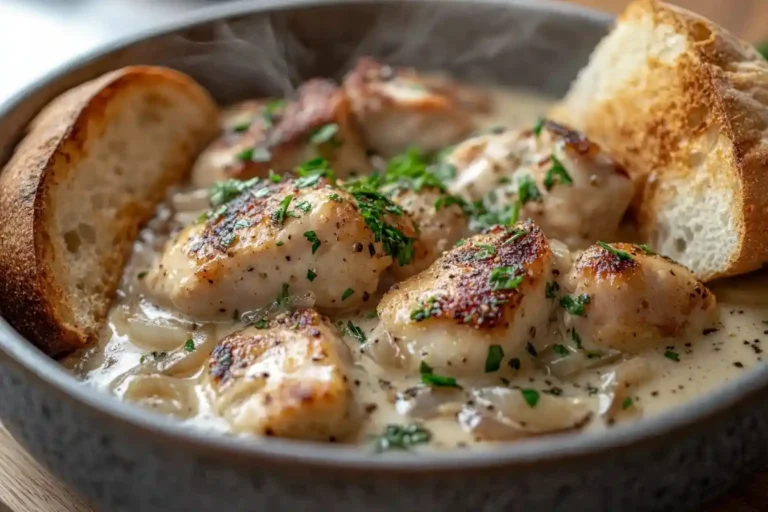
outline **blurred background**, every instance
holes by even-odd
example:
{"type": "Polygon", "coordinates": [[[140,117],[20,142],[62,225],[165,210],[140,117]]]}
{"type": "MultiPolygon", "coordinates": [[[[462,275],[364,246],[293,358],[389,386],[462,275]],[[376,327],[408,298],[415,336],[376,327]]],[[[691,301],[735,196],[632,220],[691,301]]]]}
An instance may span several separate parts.
{"type": "MultiPolygon", "coordinates": [[[[0,102],[17,90],[58,64],[104,43],[173,18],[189,10],[222,2],[215,0],[0,0],[0,102]]],[[[690,8],[718,22],[743,37],[754,42],[768,39],[768,0],[741,0],[730,2],[723,0],[672,0],[677,4],[690,8]]],[[[620,12],[629,0],[571,0],[577,3],[613,12],[620,12]]]]}

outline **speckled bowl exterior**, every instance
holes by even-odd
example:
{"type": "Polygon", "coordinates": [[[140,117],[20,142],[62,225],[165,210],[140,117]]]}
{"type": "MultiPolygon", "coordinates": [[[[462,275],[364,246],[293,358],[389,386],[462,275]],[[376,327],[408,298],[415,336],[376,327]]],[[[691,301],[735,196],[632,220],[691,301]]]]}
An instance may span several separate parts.
{"type": "MultiPolygon", "coordinates": [[[[381,456],[365,450],[274,440],[253,440],[207,435],[88,388],[32,346],[0,318],[0,418],[13,435],[38,459],[102,511],[350,511],[516,511],[535,512],[685,510],[721,492],[743,474],[758,468],[768,453],[768,371],[763,364],[718,391],[663,416],[613,428],[606,432],[559,436],[502,446],[484,452],[462,451],[422,456],[405,453],[381,456]]],[[[378,2],[263,0],[216,6],[137,39],[123,42],[65,66],[0,108],[0,162],[6,161],[31,117],[58,93],[109,70],[133,63],[172,65],[194,76],[223,103],[253,95],[286,93],[304,77],[318,75],[338,77],[356,55],[372,54],[393,63],[446,70],[466,79],[526,87],[554,95],[562,94],[610,23],[609,17],[564,4],[542,1],[485,1],[378,2]]]]}

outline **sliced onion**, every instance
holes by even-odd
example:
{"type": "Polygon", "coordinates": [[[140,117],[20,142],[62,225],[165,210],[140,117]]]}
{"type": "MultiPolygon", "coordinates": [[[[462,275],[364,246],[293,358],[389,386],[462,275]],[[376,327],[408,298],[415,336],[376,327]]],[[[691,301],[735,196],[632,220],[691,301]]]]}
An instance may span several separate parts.
{"type": "Polygon", "coordinates": [[[162,375],[125,375],[114,389],[115,393],[123,399],[152,409],[160,412],[182,418],[189,418],[195,416],[198,410],[198,403],[193,384],[191,382],[162,375]]]}
{"type": "Polygon", "coordinates": [[[521,390],[502,387],[480,388],[472,392],[474,404],[465,406],[458,416],[459,421],[463,428],[477,437],[487,440],[509,440],[527,436],[546,434],[584,427],[592,415],[589,405],[578,399],[557,397],[543,393],[539,394],[538,401],[533,407],[526,401],[521,390]]]}
{"type": "Polygon", "coordinates": [[[397,394],[395,405],[397,412],[402,415],[424,420],[440,416],[454,416],[461,410],[465,395],[461,390],[454,388],[435,388],[427,386],[416,386],[397,394]]]}
{"type": "Polygon", "coordinates": [[[601,382],[599,398],[599,415],[611,417],[622,410],[624,401],[638,385],[648,380],[652,374],[652,368],[648,360],[641,357],[636,357],[622,362],[601,377],[601,382]]]}
{"type": "Polygon", "coordinates": [[[558,354],[553,350],[552,345],[539,352],[539,362],[543,364],[550,374],[562,380],[569,379],[587,369],[598,367],[614,362],[621,357],[621,352],[611,349],[596,351],[579,350],[569,347],[571,353],[565,356],[558,354]]]}

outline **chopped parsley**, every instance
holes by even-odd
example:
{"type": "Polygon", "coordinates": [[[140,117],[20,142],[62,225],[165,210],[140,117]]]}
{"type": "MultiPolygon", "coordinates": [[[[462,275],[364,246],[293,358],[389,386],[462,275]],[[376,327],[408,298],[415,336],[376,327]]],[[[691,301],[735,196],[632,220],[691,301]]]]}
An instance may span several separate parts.
{"type": "Polygon", "coordinates": [[[529,388],[525,388],[520,390],[523,397],[527,404],[532,408],[536,407],[540,399],[540,395],[538,391],[529,388]]]}
{"type": "Polygon", "coordinates": [[[411,311],[410,315],[410,319],[417,322],[422,321],[429,318],[433,316],[433,307],[432,307],[436,300],[436,296],[431,296],[425,301],[421,301],[420,308],[415,309],[411,311]]]}
{"type": "Polygon", "coordinates": [[[293,195],[289,195],[284,198],[280,202],[278,207],[272,214],[272,218],[273,222],[281,226],[284,222],[288,212],[288,208],[294,197],[293,195]]]}
{"type": "Polygon", "coordinates": [[[282,240],[278,240],[275,245],[279,247],[284,245],[284,242],[282,240]]]}
{"type": "Polygon", "coordinates": [[[458,205],[464,207],[465,203],[462,199],[456,196],[450,195],[444,195],[435,200],[434,207],[435,211],[439,211],[452,205],[458,205]]]}
{"type": "Polygon", "coordinates": [[[561,289],[558,283],[554,281],[551,282],[547,282],[545,286],[545,297],[550,299],[555,298],[557,293],[561,289]]]}
{"type": "Polygon", "coordinates": [[[560,299],[560,306],[572,315],[586,317],[585,305],[590,303],[591,300],[588,294],[582,294],[577,296],[565,296],[560,299]]]}
{"type": "Polygon", "coordinates": [[[267,319],[263,318],[256,321],[252,324],[255,328],[260,329],[267,329],[268,327],[268,323],[267,319]]]}
{"type": "Polygon", "coordinates": [[[465,207],[470,217],[470,228],[475,231],[481,231],[487,228],[497,225],[504,225],[508,226],[513,225],[517,222],[521,206],[519,200],[515,201],[510,204],[505,204],[497,205],[493,198],[493,194],[489,194],[482,199],[474,202],[465,207]]]}
{"type": "Polygon", "coordinates": [[[625,251],[617,249],[613,247],[607,243],[602,241],[598,241],[597,245],[615,256],[620,260],[625,261],[629,261],[634,259],[632,255],[625,251]]]}
{"type": "Polygon", "coordinates": [[[582,341],[580,336],[575,329],[572,329],[571,332],[572,338],[577,348],[580,349],[582,348],[582,341]]]}
{"type": "Polygon", "coordinates": [[[521,363],[519,358],[512,358],[508,363],[508,367],[509,365],[512,369],[519,370],[521,367],[521,363]]]}
{"type": "Polygon", "coordinates": [[[238,219],[233,226],[234,229],[243,229],[251,226],[252,225],[250,221],[243,219],[238,219]]]}
{"type": "Polygon", "coordinates": [[[570,355],[570,351],[565,345],[559,344],[555,344],[553,347],[553,351],[557,354],[562,356],[566,356],[570,355]]]}
{"type": "Polygon", "coordinates": [[[314,131],[310,136],[309,140],[312,144],[319,145],[328,143],[339,144],[336,138],[339,131],[339,126],[335,123],[331,123],[323,126],[314,131]]]}
{"type": "Polygon", "coordinates": [[[269,173],[268,179],[273,183],[278,183],[282,182],[283,178],[281,175],[276,173],[272,170],[270,170],[269,173]]]}
{"type": "Polygon", "coordinates": [[[477,243],[473,246],[482,250],[475,254],[475,259],[480,260],[486,259],[496,254],[496,249],[493,245],[487,244],[477,243]]]}
{"type": "Polygon", "coordinates": [[[313,282],[317,275],[313,270],[314,269],[308,269],[307,271],[306,278],[311,282],[313,282]]]}
{"type": "Polygon", "coordinates": [[[500,370],[501,362],[504,356],[503,348],[499,345],[490,345],[488,351],[485,364],[485,373],[491,373],[500,370]]]}
{"type": "Polygon", "coordinates": [[[551,168],[546,172],[543,183],[547,190],[549,190],[554,186],[556,178],[560,184],[567,185],[572,185],[573,181],[563,165],[553,153],[550,158],[551,162],[551,168]]]}
{"type": "Polygon", "coordinates": [[[528,234],[528,231],[523,229],[512,229],[511,232],[512,236],[511,236],[506,240],[502,243],[502,246],[510,245],[519,239],[528,234]]]}
{"type": "Polygon", "coordinates": [[[226,204],[238,196],[243,192],[258,183],[259,178],[258,177],[243,181],[234,179],[228,179],[217,182],[209,188],[209,200],[212,207],[217,207],[226,204]]]}
{"type": "Polygon", "coordinates": [[[308,213],[312,208],[312,204],[307,201],[302,201],[298,203],[297,202],[296,207],[304,213],[308,213]]]}
{"type": "Polygon", "coordinates": [[[520,267],[495,267],[492,271],[489,278],[489,283],[493,290],[510,290],[515,289],[523,282],[525,275],[515,275],[519,268],[520,267]]]}
{"type": "Polygon", "coordinates": [[[341,203],[342,201],[341,197],[336,193],[333,193],[329,195],[329,198],[333,201],[341,203]]]}
{"type": "Polygon", "coordinates": [[[283,283],[281,291],[276,300],[276,305],[283,307],[287,306],[289,301],[289,283],[283,283]]]}
{"type": "Polygon", "coordinates": [[[679,362],[679,354],[671,350],[666,350],[663,356],[675,362],[679,362]]]}
{"type": "Polygon", "coordinates": [[[421,191],[424,187],[433,187],[442,192],[446,191],[445,186],[440,178],[432,171],[426,158],[418,149],[412,148],[407,151],[393,157],[389,161],[383,178],[385,184],[393,184],[400,189],[409,189],[417,191],[421,191]]]}
{"type": "Polygon", "coordinates": [[[622,403],[622,410],[625,410],[629,408],[633,405],[633,399],[630,397],[626,397],[622,403]]]}
{"type": "Polygon", "coordinates": [[[264,121],[265,126],[269,129],[274,123],[277,112],[283,109],[287,104],[286,100],[282,99],[276,99],[270,101],[266,103],[262,109],[262,117],[264,121]]]}
{"type": "Polygon", "coordinates": [[[433,373],[433,369],[426,363],[423,360],[420,365],[421,382],[424,384],[436,387],[459,387],[455,378],[451,377],[437,375],[433,373]]]}
{"type": "Polygon", "coordinates": [[[248,131],[251,125],[251,121],[249,119],[248,121],[244,121],[239,123],[232,126],[231,129],[234,133],[243,133],[248,131]]]}
{"type": "Polygon", "coordinates": [[[375,451],[380,452],[396,449],[397,450],[407,450],[416,445],[429,443],[432,437],[431,432],[425,428],[421,426],[413,424],[404,426],[393,424],[389,424],[385,429],[383,434],[375,438],[375,451]]]}
{"type": "Polygon", "coordinates": [[[459,247],[463,246],[466,242],[466,239],[460,239],[455,243],[454,247],[459,247]]]}
{"type": "Polygon", "coordinates": [[[537,201],[541,199],[541,194],[532,178],[526,175],[520,181],[518,185],[518,199],[522,205],[523,205],[530,201],[537,201]]]}
{"type": "Polygon", "coordinates": [[[361,344],[366,341],[366,337],[364,333],[360,327],[355,325],[351,321],[347,321],[347,333],[354,338],[361,344]]]}
{"type": "Polygon", "coordinates": [[[343,293],[341,299],[343,301],[347,300],[348,298],[354,294],[354,290],[350,288],[347,288],[343,293]]]}
{"type": "Polygon", "coordinates": [[[647,255],[656,255],[657,253],[652,250],[648,245],[644,244],[640,244],[636,246],[641,250],[647,255]]]}
{"type": "Polygon", "coordinates": [[[544,127],[545,123],[546,122],[544,118],[539,118],[534,126],[533,125],[532,131],[534,135],[538,137],[541,133],[544,127]]]}
{"type": "Polygon", "coordinates": [[[315,231],[307,231],[302,234],[308,241],[312,243],[312,255],[321,247],[321,242],[318,238],[315,231]]]}
{"type": "Polygon", "coordinates": [[[196,347],[193,339],[188,339],[185,343],[183,347],[183,350],[188,353],[191,352],[195,351],[196,347]]]}

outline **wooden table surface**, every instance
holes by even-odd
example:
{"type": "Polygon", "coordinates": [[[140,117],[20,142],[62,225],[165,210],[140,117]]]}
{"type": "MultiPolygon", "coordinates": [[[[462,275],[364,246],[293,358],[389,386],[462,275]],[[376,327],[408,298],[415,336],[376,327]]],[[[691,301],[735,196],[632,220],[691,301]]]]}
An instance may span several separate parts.
{"type": "MultiPolygon", "coordinates": [[[[59,480],[38,464],[0,426],[0,500],[15,512],[94,512],[86,503],[61,484],[59,480]]],[[[768,0],[676,0],[677,4],[691,9],[716,21],[730,30],[753,42],[768,40],[768,0]]],[[[768,510],[768,473],[762,473],[744,482],[736,489],[705,508],[700,512],[763,512],[768,510]]],[[[577,3],[617,13],[627,4],[629,0],[572,0],[577,3]]]]}

